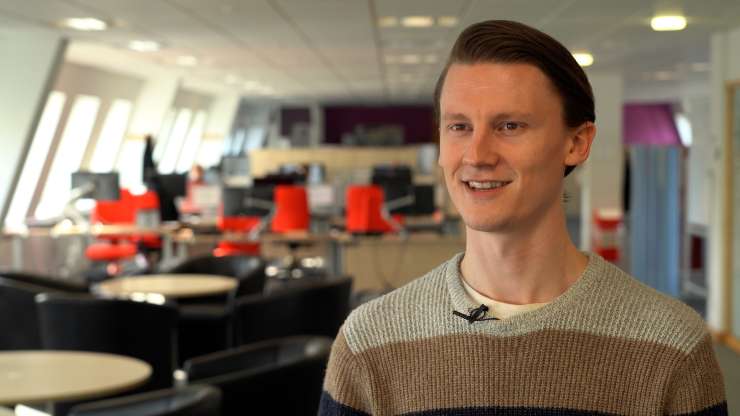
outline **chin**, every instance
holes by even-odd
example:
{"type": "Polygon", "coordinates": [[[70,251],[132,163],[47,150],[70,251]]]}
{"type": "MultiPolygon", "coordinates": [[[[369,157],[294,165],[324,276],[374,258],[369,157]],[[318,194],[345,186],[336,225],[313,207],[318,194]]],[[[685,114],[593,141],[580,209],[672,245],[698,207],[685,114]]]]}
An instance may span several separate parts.
{"type": "Polygon", "coordinates": [[[511,229],[511,222],[501,219],[491,219],[493,218],[485,219],[478,218],[476,219],[470,219],[463,216],[462,218],[467,228],[475,231],[492,233],[493,232],[504,232],[511,229]]]}

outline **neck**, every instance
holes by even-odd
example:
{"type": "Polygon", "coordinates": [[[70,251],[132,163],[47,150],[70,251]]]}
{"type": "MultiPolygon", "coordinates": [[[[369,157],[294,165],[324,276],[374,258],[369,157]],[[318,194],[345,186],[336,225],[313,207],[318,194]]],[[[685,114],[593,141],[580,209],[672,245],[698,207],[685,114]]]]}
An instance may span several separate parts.
{"type": "Polygon", "coordinates": [[[587,265],[588,258],[575,247],[568,234],[562,205],[559,205],[537,223],[528,228],[507,232],[486,232],[467,229],[466,250],[461,266],[461,271],[467,283],[478,292],[497,301],[514,304],[544,303],[553,300],[568,289],[579,277],[587,265]]]}

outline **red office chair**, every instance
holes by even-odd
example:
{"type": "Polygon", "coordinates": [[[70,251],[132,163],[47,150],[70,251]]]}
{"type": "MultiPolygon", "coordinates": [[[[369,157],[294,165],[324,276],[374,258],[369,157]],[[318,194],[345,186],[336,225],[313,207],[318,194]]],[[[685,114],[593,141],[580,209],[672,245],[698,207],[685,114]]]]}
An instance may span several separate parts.
{"type": "MultiPolygon", "coordinates": [[[[220,257],[238,255],[260,255],[260,246],[259,242],[249,242],[222,240],[213,251],[213,256],[220,257]]],[[[227,217],[219,216],[218,221],[218,225],[219,229],[225,232],[241,232],[246,233],[250,231],[260,223],[261,218],[253,216],[233,217],[227,217]]]]}
{"type": "MultiPolygon", "coordinates": [[[[137,252],[137,246],[129,240],[126,234],[109,233],[98,235],[99,241],[88,246],[85,251],[86,257],[93,261],[104,262],[108,264],[107,271],[109,275],[116,275],[120,268],[118,264],[122,261],[133,258],[137,252]]],[[[131,194],[126,189],[121,189],[119,201],[97,201],[91,215],[91,223],[111,225],[130,224],[135,223],[135,211],[133,207],[131,194]]]]}
{"type": "MultiPolygon", "coordinates": [[[[87,247],[85,254],[89,260],[108,263],[107,269],[108,275],[115,275],[120,271],[120,262],[134,258],[138,252],[137,242],[147,247],[156,249],[161,248],[161,238],[155,233],[109,233],[98,235],[99,241],[87,247]]],[[[140,210],[151,210],[158,211],[159,203],[156,193],[150,192],[140,195],[133,195],[127,190],[121,188],[119,201],[97,201],[96,205],[91,214],[91,224],[118,225],[135,225],[137,214],[140,210]]]]}
{"type": "Polygon", "coordinates": [[[375,185],[354,185],[348,187],[346,193],[346,230],[351,233],[370,234],[386,233],[396,231],[394,226],[384,218],[382,212],[384,200],[384,193],[382,187],[375,185]]]}
{"type": "Polygon", "coordinates": [[[306,189],[301,186],[283,185],[275,186],[274,196],[274,200],[276,211],[272,221],[272,231],[278,233],[284,233],[300,231],[308,231],[310,226],[310,214],[306,189]]]}
{"type": "MultiPolygon", "coordinates": [[[[159,210],[160,202],[156,192],[150,191],[140,195],[131,195],[131,200],[134,210],[135,224],[136,220],[136,216],[143,212],[147,212],[153,215],[159,216],[159,210]]],[[[131,235],[131,240],[149,249],[159,250],[162,246],[162,241],[160,237],[157,233],[137,233],[131,235]]]]}

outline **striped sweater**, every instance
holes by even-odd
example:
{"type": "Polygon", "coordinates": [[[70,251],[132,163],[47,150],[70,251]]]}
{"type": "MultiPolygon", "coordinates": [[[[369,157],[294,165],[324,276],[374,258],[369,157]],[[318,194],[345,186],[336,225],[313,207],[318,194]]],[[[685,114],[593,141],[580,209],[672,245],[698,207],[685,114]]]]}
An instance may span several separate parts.
{"type": "Polygon", "coordinates": [[[467,313],[477,306],[466,295],[459,272],[462,253],[422,277],[353,311],[342,327],[332,349],[319,410],[319,415],[471,415],[727,415],[722,376],[714,355],[710,336],[701,318],[685,305],[645,286],[595,254],[589,254],[589,263],[581,277],[564,293],[542,308],[506,319],[470,322],[452,314],[453,310],[467,313]]]}

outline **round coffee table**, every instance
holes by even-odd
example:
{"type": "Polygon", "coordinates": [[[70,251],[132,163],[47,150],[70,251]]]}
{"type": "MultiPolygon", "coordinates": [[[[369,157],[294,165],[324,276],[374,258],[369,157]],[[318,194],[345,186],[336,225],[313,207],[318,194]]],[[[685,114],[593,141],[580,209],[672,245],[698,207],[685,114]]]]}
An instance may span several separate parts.
{"type": "Polygon", "coordinates": [[[156,275],[130,276],[117,278],[102,282],[93,289],[103,296],[122,297],[133,297],[141,294],[146,295],[157,294],[169,298],[187,298],[208,296],[224,294],[236,289],[238,282],[235,278],[224,276],[196,274],[160,274],[156,275]]]}
{"type": "Polygon", "coordinates": [[[152,370],[150,365],[138,359],[118,355],[94,352],[70,351],[34,350],[36,351],[0,351],[0,404],[26,404],[38,402],[87,399],[122,392],[136,387],[144,383],[151,375],[152,370]]]}

